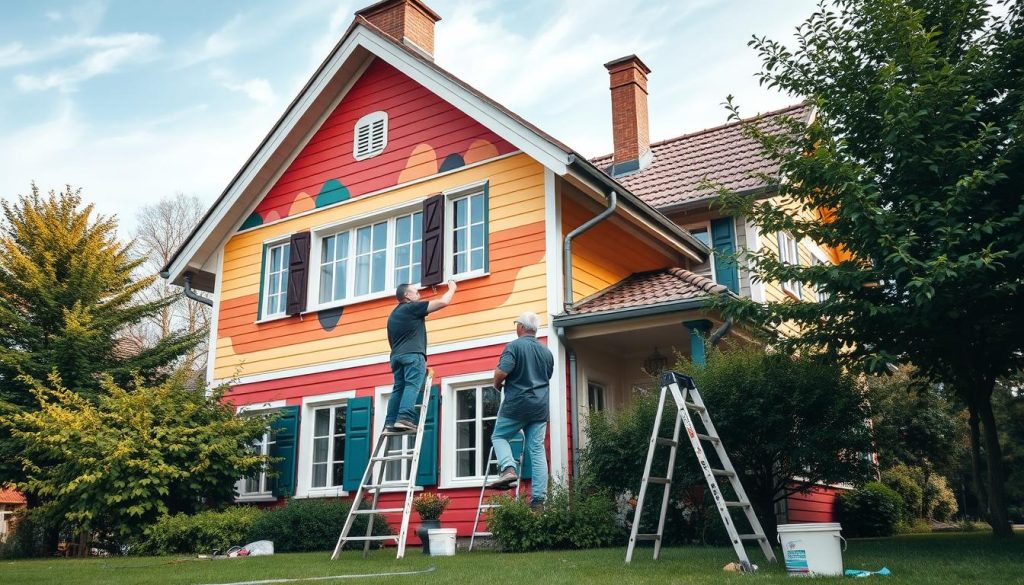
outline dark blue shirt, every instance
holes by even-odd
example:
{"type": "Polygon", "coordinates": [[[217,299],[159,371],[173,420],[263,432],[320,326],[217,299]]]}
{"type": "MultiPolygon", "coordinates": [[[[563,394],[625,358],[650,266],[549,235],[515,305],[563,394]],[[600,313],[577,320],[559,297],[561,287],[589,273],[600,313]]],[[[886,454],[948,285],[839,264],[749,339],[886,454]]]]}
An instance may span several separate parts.
{"type": "Polygon", "coordinates": [[[497,368],[507,374],[504,385],[504,399],[499,411],[500,416],[522,421],[546,421],[549,416],[549,382],[552,375],[554,363],[552,352],[533,336],[523,335],[508,344],[501,355],[497,368]]]}
{"type": "Polygon", "coordinates": [[[387,324],[388,339],[391,349],[391,356],[397,356],[407,354],[426,354],[426,342],[425,318],[428,313],[428,301],[416,301],[398,304],[388,317],[387,324]]]}

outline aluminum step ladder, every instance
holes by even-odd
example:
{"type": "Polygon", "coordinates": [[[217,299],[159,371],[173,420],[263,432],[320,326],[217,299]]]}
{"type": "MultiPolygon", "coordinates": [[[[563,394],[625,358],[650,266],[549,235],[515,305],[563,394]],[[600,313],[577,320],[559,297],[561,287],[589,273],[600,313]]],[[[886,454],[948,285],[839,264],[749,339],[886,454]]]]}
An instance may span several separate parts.
{"type": "Polygon", "coordinates": [[[681,427],[684,426],[731,542],[744,572],[753,572],[754,568],[748,557],[744,546],[745,542],[756,541],[769,562],[776,563],[776,557],[733,466],[716,431],[703,400],[691,378],[675,372],[664,372],[661,377],[661,391],[652,434],[626,555],[626,562],[630,563],[637,541],[654,541],[654,560],[659,558],[681,427]],[[664,486],[657,532],[640,534],[639,529],[647,490],[651,483],[664,486]],[[659,436],[666,400],[670,393],[678,410],[671,439],[659,436]],[[666,477],[653,477],[651,468],[658,446],[668,446],[670,451],[666,477]],[[730,514],[732,507],[743,511],[751,528],[751,534],[740,534],[730,514]],[[707,459],[704,442],[712,446],[722,465],[722,469],[712,468],[707,459]],[[718,478],[727,478],[737,499],[728,502],[724,497],[718,478]],[[700,433],[695,427],[690,411],[696,412],[706,432],[700,433]]]}
{"type": "Polygon", "coordinates": [[[422,443],[423,432],[426,422],[434,370],[428,369],[423,385],[421,402],[415,407],[419,410],[418,425],[412,450],[401,449],[396,453],[387,449],[388,439],[413,434],[405,431],[382,432],[378,438],[360,482],[331,559],[336,561],[347,542],[364,541],[363,555],[367,557],[371,542],[395,540],[397,544],[397,560],[404,556],[422,443]],[[402,512],[401,526],[398,535],[373,535],[373,526],[375,515],[402,512]],[[405,490],[406,497],[402,508],[378,508],[379,496],[384,488],[405,490]],[[411,460],[407,478],[401,482],[384,482],[388,462],[402,462],[411,460]],[[369,516],[365,535],[350,535],[355,518],[361,515],[369,516]],[[367,508],[363,497],[372,493],[372,498],[367,508]]]}
{"type": "MultiPolygon", "coordinates": [[[[481,488],[470,541],[468,552],[472,552],[476,537],[489,537],[493,535],[491,531],[478,531],[480,520],[483,513],[488,510],[498,507],[498,505],[489,503],[485,503],[484,499],[486,490],[491,478],[490,470],[492,464],[496,466],[498,462],[494,454],[494,449],[492,444],[488,455],[483,484],[481,488]]],[[[519,473],[522,473],[523,465],[523,461],[525,454],[525,434],[520,430],[520,438],[509,442],[513,443],[521,441],[523,447],[518,458],[517,467],[519,473]]],[[[514,499],[518,501],[520,498],[520,486],[521,480],[517,480],[509,489],[514,488],[514,499]]],[[[499,468],[496,475],[500,475],[501,470],[499,468]]]]}

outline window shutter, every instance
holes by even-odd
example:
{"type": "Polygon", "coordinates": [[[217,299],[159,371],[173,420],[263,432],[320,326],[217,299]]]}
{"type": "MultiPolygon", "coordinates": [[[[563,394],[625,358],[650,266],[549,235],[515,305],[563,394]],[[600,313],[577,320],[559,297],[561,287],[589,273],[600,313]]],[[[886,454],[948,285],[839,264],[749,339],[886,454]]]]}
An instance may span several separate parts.
{"type": "Polygon", "coordinates": [[[427,199],[424,203],[423,211],[422,242],[422,271],[421,284],[425,286],[439,285],[444,279],[444,218],[445,198],[443,194],[438,194],[427,199]]]}
{"type": "Polygon", "coordinates": [[[343,488],[347,491],[357,491],[369,460],[372,429],[371,425],[372,415],[372,399],[368,397],[348,399],[347,406],[346,429],[343,477],[343,488]]]}
{"type": "Polygon", "coordinates": [[[739,292],[738,273],[735,258],[731,257],[736,251],[733,221],[732,217],[711,220],[711,246],[715,253],[715,278],[717,282],[735,293],[739,292]]]}
{"type": "Polygon", "coordinates": [[[423,436],[416,479],[416,486],[428,486],[437,485],[438,453],[438,438],[437,427],[439,395],[439,386],[435,385],[430,388],[430,398],[427,408],[427,417],[422,430],[423,436]]]}
{"type": "Polygon", "coordinates": [[[299,419],[299,406],[289,406],[279,409],[280,416],[274,421],[272,428],[273,436],[275,441],[270,450],[270,455],[281,460],[273,465],[277,475],[273,494],[277,497],[289,497],[294,494],[296,465],[297,431],[299,419]]]}
{"type": "Polygon", "coordinates": [[[296,315],[306,310],[307,302],[307,291],[309,268],[310,232],[306,231],[293,234],[290,239],[288,277],[286,303],[286,314],[291,315],[296,315]]]}
{"type": "MultiPolygon", "coordinates": [[[[523,454],[523,460],[522,467],[519,471],[519,475],[521,479],[532,479],[532,464],[528,453],[523,454]]],[[[513,453],[513,458],[518,461],[520,455],[523,451],[525,446],[523,437],[510,442],[513,453]]]]}
{"type": "Polygon", "coordinates": [[[265,302],[264,294],[265,286],[266,269],[268,245],[264,244],[262,248],[260,267],[260,279],[258,295],[257,317],[257,321],[262,319],[265,302]]]}

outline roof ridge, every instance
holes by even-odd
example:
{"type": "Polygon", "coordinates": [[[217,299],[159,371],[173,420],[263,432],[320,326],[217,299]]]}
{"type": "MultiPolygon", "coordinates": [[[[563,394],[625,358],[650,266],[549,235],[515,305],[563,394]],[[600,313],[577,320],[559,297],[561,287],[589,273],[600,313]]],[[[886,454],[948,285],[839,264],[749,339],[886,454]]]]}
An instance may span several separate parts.
{"type": "Polygon", "coordinates": [[[719,293],[728,290],[725,286],[715,282],[708,278],[680,267],[669,267],[667,272],[688,284],[695,286],[708,293],[719,293]]]}

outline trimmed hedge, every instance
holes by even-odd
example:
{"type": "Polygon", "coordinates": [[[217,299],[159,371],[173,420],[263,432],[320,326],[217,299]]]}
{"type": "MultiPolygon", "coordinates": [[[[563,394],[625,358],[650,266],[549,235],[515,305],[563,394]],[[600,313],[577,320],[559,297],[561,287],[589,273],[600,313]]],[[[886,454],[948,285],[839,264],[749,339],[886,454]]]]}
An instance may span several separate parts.
{"type": "MultiPolygon", "coordinates": [[[[331,550],[335,545],[340,534],[350,507],[349,503],[338,500],[312,499],[288,500],[285,506],[268,510],[252,523],[249,532],[249,541],[266,539],[275,542],[275,552],[301,552],[331,550]]],[[[365,534],[368,519],[364,514],[356,517],[352,530],[352,534],[365,534]]],[[[374,527],[374,534],[391,534],[390,526],[379,516],[375,516],[374,527]]],[[[363,547],[362,541],[349,545],[363,547]]]]}
{"type": "Polygon", "coordinates": [[[902,499],[898,493],[880,482],[870,482],[858,489],[840,494],[837,503],[838,514],[844,533],[852,537],[889,536],[894,534],[896,526],[904,515],[902,499]]]}
{"type": "Polygon", "coordinates": [[[212,510],[190,515],[185,514],[165,515],[146,529],[143,539],[132,544],[129,549],[131,554],[150,555],[190,554],[201,553],[208,554],[218,550],[222,552],[233,546],[241,546],[251,541],[248,536],[255,521],[265,513],[261,509],[249,506],[236,506],[220,511],[212,510]]]}
{"type": "Polygon", "coordinates": [[[617,520],[616,504],[613,498],[600,492],[588,492],[555,486],[547,501],[543,512],[535,514],[524,500],[515,500],[508,496],[496,496],[491,500],[501,506],[491,510],[488,516],[488,527],[503,550],[511,552],[522,552],[538,550],[597,548],[621,544],[625,538],[625,533],[617,520]]]}

